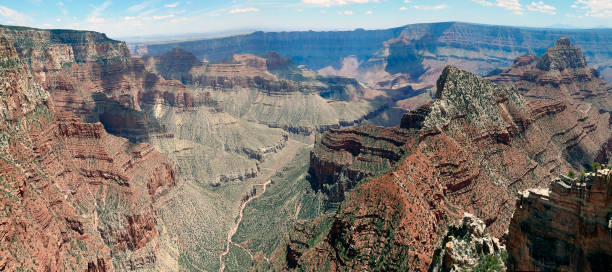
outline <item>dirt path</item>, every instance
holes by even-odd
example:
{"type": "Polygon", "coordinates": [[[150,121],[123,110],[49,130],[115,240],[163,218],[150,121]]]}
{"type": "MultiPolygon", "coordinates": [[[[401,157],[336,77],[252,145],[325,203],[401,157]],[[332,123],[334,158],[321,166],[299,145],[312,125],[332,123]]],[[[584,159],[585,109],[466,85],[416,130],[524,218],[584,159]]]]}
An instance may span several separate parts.
{"type": "Polygon", "coordinates": [[[218,272],[223,272],[225,268],[225,264],[222,258],[229,253],[230,249],[230,245],[233,243],[232,240],[233,235],[236,233],[239,226],[241,222],[243,215],[243,211],[247,204],[254,199],[259,197],[264,194],[268,186],[271,182],[270,178],[269,180],[264,183],[260,184],[255,184],[255,186],[263,186],[262,192],[257,194],[241,204],[239,212],[238,220],[235,225],[228,233],[227,237],[226,248],[224,252],[219,255],[220,267],[218,272]]]}

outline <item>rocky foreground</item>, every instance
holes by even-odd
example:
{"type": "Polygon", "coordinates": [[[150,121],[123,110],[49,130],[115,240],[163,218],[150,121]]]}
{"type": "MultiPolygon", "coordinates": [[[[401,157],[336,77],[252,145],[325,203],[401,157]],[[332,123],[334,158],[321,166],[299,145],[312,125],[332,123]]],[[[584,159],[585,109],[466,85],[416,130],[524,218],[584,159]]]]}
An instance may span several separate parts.
{"type": "Polygon", "coordinates": [[[589,173],[577,178],[572,178],[565,176],[555,179],[548,188],[531,189],[523,191],[516,202],[516,209],[509,228],[508,242],[509,260],[509,270],[514,271],[610,271],[612,267],[612,172],[609,168],[589,173]]]}

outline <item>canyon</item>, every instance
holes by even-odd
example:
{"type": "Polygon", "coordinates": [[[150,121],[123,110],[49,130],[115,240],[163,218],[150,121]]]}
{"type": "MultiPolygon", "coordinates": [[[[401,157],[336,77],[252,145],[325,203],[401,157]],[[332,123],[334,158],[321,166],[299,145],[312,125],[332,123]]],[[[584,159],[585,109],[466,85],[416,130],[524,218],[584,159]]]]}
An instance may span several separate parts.
{"type": "MultiPolygon", "coordinates": [[[[609,254],[609,249],[592,246],[606,239],[603,210],[608,208],[599,195],[609,187],[609,170],[585,175],[585,183],[561,177],[564,187],[555,178],[571,171],[589,170],[594,163],[607,164],[612,153],[612,108],[610,92],[609,30],[560,30],[516,28],[454,23],[436,23],[373,31],[313,32],[261,32],[224,38],[175,43],[127,44],[97,32],[0,26],[0,204],[0,270],[71,271],[279,271],[410,270],[449,269],[454,263],[468,268],[478,265],[481,254],[502,262],[508,245],[507,269],[549,268],[568,258],[561,254],[542,260],[537,242],[543,230],[525,225],[540,223],[538,215],[564,218],[563,233],[545,239],[568,242],[571,236],[581,236],[578,260],[570,258],[568,266],[583,265],[580,260],[609,254]],[[577,220],[593,233],[565,228],[577,220]],[[597,211],[595,220],[582,209],[597,211]],[[553,186],[545,195],[542,190],[523,191],[553,186]],[[541,212],[541,206],[559,207],[541,212]],[[457,252],[467,246],[471,251],[457,252]]],[[[607,263],[588,263],[592,270],[607,263]]]]}

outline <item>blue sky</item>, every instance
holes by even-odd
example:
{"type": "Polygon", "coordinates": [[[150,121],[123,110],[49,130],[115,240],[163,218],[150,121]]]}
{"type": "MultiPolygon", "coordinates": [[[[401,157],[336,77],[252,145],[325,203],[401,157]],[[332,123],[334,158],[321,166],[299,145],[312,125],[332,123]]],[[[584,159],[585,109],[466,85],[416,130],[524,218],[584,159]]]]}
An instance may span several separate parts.
{"type": "Polygon", "coordinates": [[[60,28],[83,29],[105,32],[111,37],[119,38],[123,37],[191,33],[205,33],[247,30],[309,30],[352,29],[358,28],[375,29],[399,26],[412,23],[448,21],[459,21],[492,24],[542,27],[566,25],[576,27],[612,27],[612,0],[451,0],[285,0],[236,0],[232,1],[208,0],[203,1],[161,0],[18,0],[0,0],[0,23],[45,28],[60,28]]]}

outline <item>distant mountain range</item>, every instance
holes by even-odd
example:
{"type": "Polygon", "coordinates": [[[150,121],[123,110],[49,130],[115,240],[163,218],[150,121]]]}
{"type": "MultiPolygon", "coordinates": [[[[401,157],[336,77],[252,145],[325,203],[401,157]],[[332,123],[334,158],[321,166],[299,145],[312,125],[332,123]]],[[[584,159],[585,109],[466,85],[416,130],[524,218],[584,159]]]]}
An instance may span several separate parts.
{"type": "Polygon", "coordinates": [[[530,53],[541,55],[561,36],[566,36],[583,49],[589,65],[598,70],[602,78],[612,83],[612,29],[531,28],[485,25],[456,22],[443,22],[441,23],[414,24],[401,27],[379,30],[328,31],[262,32],[219,38],[213,38],[176,42],[136,43],[129,44],[130,49],[134,55],[150,54],[155,55],[163,54],[178,46],[194,54],[202,60],[214,62],[229,58],[235,53],[248,53],[260,55],[273,51],[282,56],[290,57],[295,63],[326,74],[350,76],[381,87],[396,88],[408,84],[420,83],[433,84],[445,65],[451,64],[483,76],[492,70],[509,66],[516,57],[530,53]]]}

